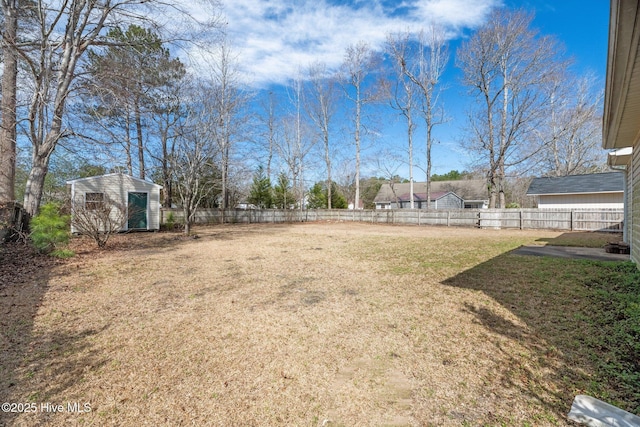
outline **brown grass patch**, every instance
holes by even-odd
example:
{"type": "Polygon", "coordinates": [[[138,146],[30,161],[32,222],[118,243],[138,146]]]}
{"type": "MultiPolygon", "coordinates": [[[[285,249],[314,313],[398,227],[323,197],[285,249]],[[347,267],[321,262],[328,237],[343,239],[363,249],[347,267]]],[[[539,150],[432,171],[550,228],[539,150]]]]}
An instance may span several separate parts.
{"type": "Polygon", "coordinates": [[[4,317],[0,385],[2,401],[38,404],[36,413],[0,413],[0,424],[31,425],[411,425],[563,425],[573,396],[591,379],[592,365],[580,358],[579,347],[564,347],[561,340],[571,337],[570,331],[560,332],[547,323],[566,312],[562,300],[546,301],[532,291],[526,275],[518,274],[519,265],[528,265],[527,274],[535,274],[535,261],[506,253],[522,244],[556,240],[562,233],[547,232],[377,226],[362,224],[320,223],[272,226],[223,226],[197,229],[200,239],[187,240],[163,233],[116,236],[109,251],[96,251],[78,239],[74,244],[79,257],[45,267],[26,284],[2,282],[0,302],[4,317]],[[49,402],[66,406],[68,402],[90,402],[91,413],[46,413],[39,405],[49,402]]]}

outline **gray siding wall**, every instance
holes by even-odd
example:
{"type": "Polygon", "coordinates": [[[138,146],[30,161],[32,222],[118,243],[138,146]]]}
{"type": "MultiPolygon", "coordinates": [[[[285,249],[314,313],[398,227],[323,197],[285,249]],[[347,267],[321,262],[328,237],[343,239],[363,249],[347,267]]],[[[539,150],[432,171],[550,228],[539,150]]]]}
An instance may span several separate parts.
{"type": "Polygon", "coordinates": [[[631,163],[631,184],[631,193],[629,196],[631,204],[631,224],[629,224],[631,234],[630,238],[631,248],[631,259],[638,264],[640,263],[640,145],[636,145],[633,151],[633,155],[631,163]]]}
{"type": "Polygon", "coordinates": [[[439,199],[435,203],[435,208],[439,210],[451,210],[460,209],[464,208],[463,201],[458,197],[454,194],[450,193],[439,199]]]}

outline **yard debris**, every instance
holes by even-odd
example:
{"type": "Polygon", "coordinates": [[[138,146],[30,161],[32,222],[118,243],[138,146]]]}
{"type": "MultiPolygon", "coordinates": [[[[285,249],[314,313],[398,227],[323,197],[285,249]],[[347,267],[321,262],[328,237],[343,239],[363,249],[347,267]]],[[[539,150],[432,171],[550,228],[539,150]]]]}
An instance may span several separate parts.
{"type": "Polygon", "coordinates": [[[630,254],[630,245],[626,243],[622,242],[609,242],[608,244],[604,246],[606,253],[625,254],[630,254]]]}

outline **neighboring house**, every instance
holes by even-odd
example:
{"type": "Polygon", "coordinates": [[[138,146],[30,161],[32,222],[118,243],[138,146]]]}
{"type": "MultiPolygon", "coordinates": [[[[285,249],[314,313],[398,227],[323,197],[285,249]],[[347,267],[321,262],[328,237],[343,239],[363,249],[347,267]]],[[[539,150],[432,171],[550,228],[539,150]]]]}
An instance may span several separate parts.
{"type": "MultiPolygon", "coordinates": [[[[453,193],[457,198],[462,200],[461,204],[454,208],[442,207],[438,207],[438,209],[483,208],[487,208],[489,203],[487,186],[485,180],[459,180],[455,181],[435,181],[431,183],[431,191],[432,207],[434,206],[435,196],[441,197],[449,193],[453,193]]],[[[374,200],[376,209],[386,209],[409,208],[410,183],[396,183],[392,185],[385,183],[381,187],[374,200]]],[[[414,182],[414,207],[420,209],[426,208],[426,182],[414,182]],[[415,197],[420,195],[420,201],[415,197]]],[[[444,206],[444,203],[440,203],[439,206],[444,206]]]]}
{"type": "MultiPolygon", "coordinates": [[[[66,182],[71,188],[71,199],[74,204],[82,203],[87,211],[94,209],[106,200],[126,209],[127,220],[120,231],[135,230],[158,230],[160,226],[160,190],[162,186],[129,175],[118,173],[109,174],[77,179],[66,182]]],[[[79,231],[75,228],[72,219],[71,232],[79,231]]]]}
{"type": "Polygon", "coordinates": [[[606,86],[605,91],[603,134],[603,148],[611,150],[629,148],[626,152],[619,150],[609,157],[611,166],[625,169],[627,201],[625,223],[625,237],[631,248],[631,259],[638,264],[640,260],[640,117],[640,4],[637,0],[611,0],[606,86]]]}
{"type": "MultiPolygon", "coordinates": [[[[442,191],[438,192],[430,192],[431,202],[429,205],[430,209],[450,210],[455,209],[462,209],[464,205],[463,199],[451,191],[442,191]]],[[[414,208],[419,209],[427,209],[427,197],[426,193],[414,193],[414,208]]],[[[406,193],[399,196],[397,200],[398,208],[410,208],[410,193],[406,193]]]]}
{"type": "Polygon", "coordinates": [[[548,177],[534,178],[529,187],[526,194],[530,196],[535,196],[538,209],[592,209],[600,209],[604,208],[619,209],[624,208],[624,175],[619,172],[608,172],[595,174],[575,175],[560,177],[548,177]]]}

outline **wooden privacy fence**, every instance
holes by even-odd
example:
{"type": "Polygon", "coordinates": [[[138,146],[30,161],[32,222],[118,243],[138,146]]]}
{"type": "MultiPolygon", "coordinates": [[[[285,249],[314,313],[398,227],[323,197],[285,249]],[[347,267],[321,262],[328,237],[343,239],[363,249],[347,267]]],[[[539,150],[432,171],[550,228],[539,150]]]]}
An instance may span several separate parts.
{"type": "MultiPolygon", "coordinates": [[[[623,232],[624,209],[465,209],[444,211],[436,210],[399,209],[395,210],[293,210],[271,209],[260,210],[220,209],[199,209],[196,213],[196,224],[215,223],[274,223],[320,221],[346,221],[390,224],[457,226],[484,228],[552,229],[557,230],[590,231],[623,232]]],[[[170,212],[176,221],[183,222],[183,210],[162,208],[161,213],[161,223],[165,223],[170,212]]]]}

